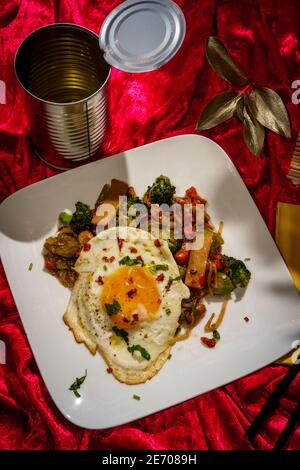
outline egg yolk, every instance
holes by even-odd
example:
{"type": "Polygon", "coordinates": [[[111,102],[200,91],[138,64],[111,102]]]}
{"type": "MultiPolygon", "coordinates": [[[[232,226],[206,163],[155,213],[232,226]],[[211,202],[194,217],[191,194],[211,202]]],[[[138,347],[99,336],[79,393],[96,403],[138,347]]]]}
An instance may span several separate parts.
{"type": "Polygon", "coordinates": [[[101,294],[101,303],[104,310],[109,316],[113,324],[119,328],[124,329],[129,329],[136,328],[142,320],[146,319],[151,321],[156,317],[161,301],[155,278],[146,268],[138,266],[131,267],[125,266],[119,269],[105,278],[101,294]]]}

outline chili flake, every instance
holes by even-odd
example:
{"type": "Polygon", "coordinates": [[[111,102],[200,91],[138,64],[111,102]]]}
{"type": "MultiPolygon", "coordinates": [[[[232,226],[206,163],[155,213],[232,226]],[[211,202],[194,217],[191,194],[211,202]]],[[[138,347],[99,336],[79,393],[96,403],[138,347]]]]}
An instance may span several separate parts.
{"type": "Polygon", "coordinates": [[[105,284],[104,283],[102,276],[99,276],[96,281],[97,284],[101,285],[105,284]]]}
{"type": "Polygon", "coordinates": [[[201,337],[200,339],[202,343],[203,344],[209,348],[214,348],[216,346],[216,342],[217,342],[215,338],[213,338],[201,337]]]}
{"type": "Polygon", "coordinates": [[[135,288],[127,292],[127,296],[131,299],[136,295],[137,291],[137,289],[135,288]]]}
{"type": "Polygon", "coordinates": [[[123,246],[123,244],[125,240],[118,237],[117,239],[118,243],[119,250],[121,251],[121,250],[123,246]]]}
{"type": "Polygon", "coordinates": [[[107,256],[105,256],[101,259],[104,261],[108,263],[112,263],[115,259],[115,258],[116,257],[112,256],[108,258],[107,256]]]}

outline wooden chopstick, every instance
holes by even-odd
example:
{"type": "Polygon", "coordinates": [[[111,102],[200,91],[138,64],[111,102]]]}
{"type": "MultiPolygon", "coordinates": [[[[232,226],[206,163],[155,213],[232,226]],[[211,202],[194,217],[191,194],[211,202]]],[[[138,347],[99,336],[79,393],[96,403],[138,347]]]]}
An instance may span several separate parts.
{"type": "Polygon", "coordinates": [[[284,429],[280,435],[273,448],[273,450],[279,450],[283,449],[294,429],[296,425],[300,420],[300,402],[299,402],[289,419],[284,429]]]}
{"type": "Polygon", "coordinates": [[[294,379],[300,370],[300,360],[299,363],[291,366],[287,373],[284,377],[278,384],[275,390],[267,400],[261,410],[255,418],[247,430],[245,434],[246,438],[251,441],[255,436],[264,422],[275,409],[276,408],[280,398],[287,389],[294,379]]]}

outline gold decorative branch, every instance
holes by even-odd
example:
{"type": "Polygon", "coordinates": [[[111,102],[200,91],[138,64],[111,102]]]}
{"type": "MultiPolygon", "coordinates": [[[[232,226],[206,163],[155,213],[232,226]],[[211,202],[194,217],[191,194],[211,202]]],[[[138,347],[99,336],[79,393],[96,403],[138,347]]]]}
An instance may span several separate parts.
{"type": "Polygon", "coordinates": [[[241,92],[229,91],[223,92],[212,99],[205,108],[198,120],[196,127],[199,130],[205,130],[216,126],[232,117],[237,117],[243,125],[244,129],[244,139],[249,149],[254,155],[259,156],[263,147],[266,128],[289,139],[291,135],[290,123],[287,111],[283,102],[279,95],[271,89],[263,87],[258,87],[250,81],[250,80],[239,66],[233,59],[221,41],[215,37],[209,37],[206,43],[206,55],[211,66],[220,77],[228,82],[234,87],[243,88],[241,92]]]}

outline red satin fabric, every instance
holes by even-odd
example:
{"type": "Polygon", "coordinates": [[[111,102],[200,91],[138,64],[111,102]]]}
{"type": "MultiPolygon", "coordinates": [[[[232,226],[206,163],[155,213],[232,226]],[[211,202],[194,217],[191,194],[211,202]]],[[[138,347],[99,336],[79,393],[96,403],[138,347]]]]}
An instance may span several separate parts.
{"type": "MultiPolygon", "coordinates": [[[[280,94],[288,108],[292,124],[293,135],[290,141],[269,132],[261,160],[251,155],[244,144],[241,126],[234,119],[204,134],[218,142],[230,156],[243,178],[271,231],[274,233],[276,201],[300,203],[300,193],[286,177],[297,133],[300,129],[298,107],[291,102],[291,82],[300,78],[299,61],[300,13],[298,0],[177,0],[187,19],[187,35],[181,50],[167,65],[155,72],[136,75],[114,70],[111,77],[111,103],[112,127],[105,148],[105,156],[177,134],[193,133],[198,115],[211,98],[226,88],[225,82],[218,78],[205,59],[204,42],[209,35],[216,34],[224,41],[234,57],[258,85],[271,87],[280,94]]],[[[59,412],[51,400],[37,369],[3,271],[0,266],[0,337],[7,345],[7,365],[0,365],[0,449],[249,449],[254,448],[243,437],[243,433],[287,369],[283,367],[271,366],[240,380],[180,405],[132,423],[104,431],[83,430],[69,423],[59,412]]],[[[98,2],[90,0],[9,0],[1,3],[0,20],[0,80],[5,81],[7,88],[7,105],[0,104],[0,201],[22,187],[50,176],[56,173],[35,158],[28,145],[26,134],[27,124],[24,96],[14,77],[13,58],[18,45],[35,28],[58,21],[75,22],[98,32],[104,18],[121,0],[102,0],[98,2]]],[[[270,449],[283,428],[292,409],[299,399],[300,376],[293,384],[272,419],[265,426],[254,447],[258,449],[270,449]]],[[[291,449],[300,448],[300,427],[287,445],[291,449]]]]}

